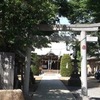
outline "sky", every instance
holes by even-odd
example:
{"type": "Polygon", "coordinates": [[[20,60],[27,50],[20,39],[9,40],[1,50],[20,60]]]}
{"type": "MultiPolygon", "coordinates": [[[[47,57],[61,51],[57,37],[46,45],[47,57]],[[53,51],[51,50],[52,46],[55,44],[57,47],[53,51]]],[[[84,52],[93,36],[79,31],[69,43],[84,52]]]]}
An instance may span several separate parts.
{"type": "Polygon", "coordinates": [[[65,17],[59,17],[60,21],[60,24],[70,24],[67,18],[65,17]]]}
{"type": "MultiPolygon", "coordinates": [[[[62,41],[58,43],[54,42],[50,43],[52,44],[48,44],[52,47],[51,48],[47,48],[35,49],[35,53],[37,53],[39,55],[44,55],[50,52],[54,53],[56,55],[60,56],[64,54],[69,54],[73,52],[74,51],[67,51],[66,48],[66,43],[63,41],[62,41]]],[[[66,25],[70,24],[66,17],[61,17],[59,18],[60,20],[60,24],[68,24],[66,25]]]]}

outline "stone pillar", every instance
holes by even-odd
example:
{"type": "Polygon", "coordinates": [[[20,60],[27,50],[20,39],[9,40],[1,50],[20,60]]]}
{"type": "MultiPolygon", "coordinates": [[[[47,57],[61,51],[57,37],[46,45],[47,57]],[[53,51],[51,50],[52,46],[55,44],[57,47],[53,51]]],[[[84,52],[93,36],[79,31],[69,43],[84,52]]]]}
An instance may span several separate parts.
{"type": "Polygon", "coordinates": [[[87,96],[88,95],[87,90],[87,63],[86,50],[87,49],[86,46],[86,32],[85,31],[81,31],[81,92],[83,96],[87,96]]]}

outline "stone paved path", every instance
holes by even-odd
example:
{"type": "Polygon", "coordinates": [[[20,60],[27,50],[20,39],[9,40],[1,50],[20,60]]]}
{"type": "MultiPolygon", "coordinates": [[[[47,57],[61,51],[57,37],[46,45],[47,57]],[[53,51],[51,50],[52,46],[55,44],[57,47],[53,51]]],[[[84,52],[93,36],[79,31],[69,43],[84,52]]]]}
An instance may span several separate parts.
{"type": "Polygon", "coordinates": [[[36,91],[33,95],[33,100],[77,100],[75,98],[70,92],[63,84],[59,79],[58,76],[58,74],[52,73],[54,74],[47,73],[45,74],[44,74],[42,79],[37,90],[36,91]]]}

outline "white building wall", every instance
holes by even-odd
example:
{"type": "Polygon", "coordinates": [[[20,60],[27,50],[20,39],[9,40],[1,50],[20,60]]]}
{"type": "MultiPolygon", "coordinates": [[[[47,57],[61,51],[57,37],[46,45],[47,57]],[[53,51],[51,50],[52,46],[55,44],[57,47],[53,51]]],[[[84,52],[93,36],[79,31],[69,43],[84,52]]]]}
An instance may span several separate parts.
{"type": "Polygon", "coordinates": [[[66,51],[66,47],[67,47],[65,42],[51,42],[53,43],[49,44],[51,46],[47,48],[35,49],[34,53],[37,53],[39,55],[44,55],[50,52],[54,53],[56,55],[60,56],[64,54],[69,54],[73,53],[73,50],[68,51],[67,49],[66,51]]]}

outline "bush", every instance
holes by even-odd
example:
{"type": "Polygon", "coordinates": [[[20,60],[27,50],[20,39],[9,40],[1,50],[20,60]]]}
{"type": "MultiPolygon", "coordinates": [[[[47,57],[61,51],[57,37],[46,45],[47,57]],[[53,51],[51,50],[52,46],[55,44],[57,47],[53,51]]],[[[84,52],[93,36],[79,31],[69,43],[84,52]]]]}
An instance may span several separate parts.
{"type": "Polygon", "coordinates": [[[38,55],[33,53],[31,56],[31,69],[34,75],[39,75],[40,71],[39,70],[40,63],[38,55]]]}
{"type": "Polygon", "coordinates": [[[34,75],[39,75],[39,67],[33,65],[32,64],[31,69],[34,75]]]}
{"type": "Polygon", "coordinates": [[[73,70],[71,59],[70,55],[68,54],[64,54],[61,59],[60,68],[60,72],[61,76],[62,76],[66,77],[71,75],[73,70]]]}

